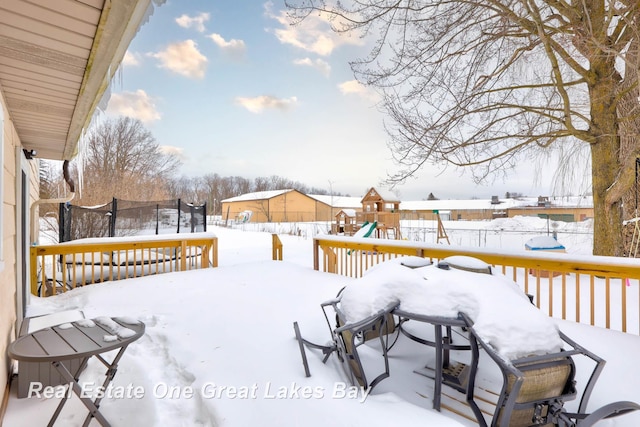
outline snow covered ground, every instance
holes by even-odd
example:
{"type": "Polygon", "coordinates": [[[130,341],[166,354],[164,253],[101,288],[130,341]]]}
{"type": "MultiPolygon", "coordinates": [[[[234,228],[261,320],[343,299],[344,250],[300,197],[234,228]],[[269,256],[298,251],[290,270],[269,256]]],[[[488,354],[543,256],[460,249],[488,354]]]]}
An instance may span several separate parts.
{"type": "MultiPolygon", "coordinates": [[[[335,356],[323,365],[319,351],[307,350],[312,376],[306,379],[292,324],[297,320],[305,338],[320,343],[328,342],[329,332],[319,304],[334,297],[342,287],[362,285],[364,281],[313,271],[311,230],[296,225],[292,235],[280,235],[284,248],[284,262],[271,261],[271,237],[270,233],[219,228],[208,229],[219,236],[219,268],[167,274],[89,286],[59,296],[43,299],[33,298],[28,312],[31,316],[65,310],[82,310],[86,317],[111,316],[136,317],[147,325],[145,335],[130,346],[122,359],[109,396],[102,403],[101,410],[113,426],[232,426],[323,426],[474,426],[474,422],[451,411],[436,412],[432,408],[433,382],[412,372],[433,361],[433,350],[408,340],[400,340],[391,353],[391,375],[366,396],[358,388],[349,388],[335,356]]],[[[608,361],[591,399],[592,409],[617,400],[640,401],[636,386],[640,381],[640,366],[634,359],[640,352],[640,337],[557,320],[553,320],[568,336],[608,361]]],[[[58,401],[42,397],[18,398],[13,386],[4,427],[45,426],[58,401]]],[[[490,400],[500,388],[498,375],[490,360],[482,359],[480,389],[490,400]]],[[[75,396],[64,409],[56,426],[80,426],[87,412],[75,396]]],[[[79,381],[89,389],[102,382],[103,367],[93,359],[79,381]]],[[[640,412],[599,423],[603,426],[636,427],[640,424],[640,412]]],[[[460,402],[464,397],[453,390],[446,390],[442,400],[450,407],[464,409],[460,402]]],[[[588,362],[578,361],[578,387],[586,381],[588,362]]],[[[505,245],[523,249],[522,236],[514,243],[507,243],[509,233],[501,236],[505,245]]],[[[570,252],[581,253],[585,250],[564,242],[570,252]]],[[[525,227],[541,227],[534,217],[525,227]]],[[[503,228],[524,226],[504,221],[503,228]]],[[[364,355],[377,361],[375,349],[364,355]]],[[[516,333],[517,326],[501,325],[516,333]]],[[[568,406],[574,408],[578,402],[569,402],[568,406]]]]}
{"type": "MultiPolygon", "coordinates": [[[[499,249],[520,250],[525,248],[525,243],[533,236],[557,234],[557,238],[567,249],[567,253],[591,255],[592,251],[592,244],[593,224],[591,219],[581,222],[566,222],[549,220],[537,217],[525,217],[520,216],[511,218],[501,218],[490,221],[442,221],[451,245],[499,249]]],[[[228,220],[227,225],[243,231],[259,231],[273,233],[298,235],[310,238],[319,234],[327,234],[331,228],[331,224],[327,222],[307,223],[236,223],[228,220]]],[[[446,243],[446,239],[438,241],[438,226],[437,221],[427,220],[401,220],[401,234],[403,239],[431,243],[446,243]]],[[[222,220],[218,219],[217,223],[224,224],[222,220]]]]}

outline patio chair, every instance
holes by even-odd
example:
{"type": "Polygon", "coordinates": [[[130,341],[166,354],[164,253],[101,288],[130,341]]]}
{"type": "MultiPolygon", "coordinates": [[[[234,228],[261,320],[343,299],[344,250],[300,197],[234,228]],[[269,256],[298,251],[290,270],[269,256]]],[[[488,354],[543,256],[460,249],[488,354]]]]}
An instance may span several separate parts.
{"type": "Polygon", "coordinates": [[[294,330],[298,341],[306,376],[311,376],[306,355],[305,346],[321,350],[324,356],[323,363],[335,352],[345,371],[352,385],[358,385],[367,389],[375,387],[378,383],[389,376],[388,351],[396,340],[390,343],[389,336],[396,332],[396,322],[391,312],[399,303],[394,302],[378,312],[360,321],[353,323],[347,323],[344,313],[340,310],[340,299],[341,291],[337,298],[320,304],[331,333],[331,341],[326,345],[316,344],[305,339],[301,335],[298,323],[294,321],[294,330]],[[384,366],[383,372],[379,374],[369,382],[358,348],[366,342],[375,339],[379,340],[384,366]],[[335,313],[335,325],[330,321],[329,308],[335,313]]]}
{"type": "MultiPolygon", "coordinates": [[[[579,345],[560,331],[560,336],[568,348],[555,353],[528,357],[507,361],[492,346],[481,339],[473,328],[473,323],[466,315],[462,315],[468,325],[471,344],[475,351],[484,350],[501,369],[503,377],[503,385],[491,423],[491,427],[529,427],[536,426],[579,427],[590,427],[600,420],[640,409],[637,403],[625,401],[611,403],[591,413],[587,413],[588,402],[597,380],[606,362],[602,359],[579,345]],[[581,395],[578,412],[569,412],[563,407],[566,401],[574,400],[578,394],[575,378],[576,366],[573,358],[577,356],[584,356],[592,360],[595,365],[581,395]]],[[[471,365],[470,383],[467,390],[467,400],[474,411],[480,426],[486,427],[487,423],[474,400],[474,385],[477,368],[477,358],[471,365]]]]}

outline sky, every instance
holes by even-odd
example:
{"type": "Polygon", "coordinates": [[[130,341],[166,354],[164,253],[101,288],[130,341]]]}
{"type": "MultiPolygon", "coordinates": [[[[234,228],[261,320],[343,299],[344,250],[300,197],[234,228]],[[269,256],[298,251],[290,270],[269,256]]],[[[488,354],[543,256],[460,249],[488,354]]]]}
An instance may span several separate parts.
{"type": "MultiPolygon", "coordinates": [[[[446,409],[439,413],[432,409],[433,382],[413,371],[435,362],[433,350],[401,336],[390,352],[390,377],[381,381],[367,397],[359,389],[351,389],[334,354],[324,365],[321,351],[306,349],[311,376],[306,378],[292,323],[297,320],[304,338],[323,344],[331,338],[319,304],[332,298],[346,285],[344,305],[350,316],[364,316],[397,296],[405,309],[426,308],[445,315],[457,307],[465,307],[476,322],[475,327],[501,346],[505,357],[525,351],[544,351],[557,349],[557,327],[581,345],[608,361],[590,398],[591,410],[615,401],[637,401],[640,366],[630,356],[640,353],[640,336],[550,318],[536,309],[509,279],[494,271],[494,275],[439,269],[432,265],[412,270],[397,264],[397,260],[375,266],[361,280],[312,270],[312,239],[282,234],[284,261],[271,261],[271,233],[212,227],[219,240],[219,268],[170,273],[86,286],[55,297],[31,299],[27,313],[31,316],[81,310],[86,318],[120,316],[145,322],[145,335],[130,345],[120,362],[111,390],[99,408],[114,427],[140,426],[145,427],[239,427],[260,425],[270,427],[320,427],[333,426],[372,427],[384,425],[456,427],[473,427],[477,424],[446,409]],[[477,275],[482,285],[469,287],[469,275],[477,275]],[[517,317],[520,322],[505,321],[505,317],[517,317]]],[[[12,386],[4,427],[44,426],[59,400],[41,395],[18,399],[12,386]]],[[[502,383],[492,359],[481,354],[476,394],[494,401],[502,383]]],[[[75,396],[66,405],[56,426],[80,426],[87,412],[75,396]]],[[[86,393],[102,384],[103,366],[93,358],[79,380],[86,393]]],[[[381,360],[379,351],[372,342],[359,348],[368,376],[377,375],[381,360]]],[[[640,422],[640,410],[597,425],[604,427],[637,427],[640,422]]],[[[442,403],[470,415],[461,403],[462,395],[445,387],[442,403]]],[[[586,360],[576,357],[578,391],[585,383],[591,369],[586,360]]],[[[425,338],[434,329],[410,320],[405,327],[425,338]]],[[[482,261],[465,259],[456,263],[477,267],[482,261]]],[[[465,361],[466,352],[452,352],[452,360],[465,361]]],[[[525,229],[534,229],[540,225],[536,217],[525,229]]],[[[575,408],[579,399],[567,403],[567,409],[575,408]]],[[[521,248],[518,237],[511,245],[521,248]]],[[[506,234],[504,244],[515,234],[506,234]]],[[[416,266],[414,258],[404,258],[416,266]]]]}
{"type": "MultiPolygon", "coordinates": [[[[326,22],[314,15],[297,26],[290,26],[283,1],[247,0],[243,1],[169,0],[155,10],[148,22],[143,25],[129,47],[118,75],[111,88],[111,97],[106,111],[108,117],[126,115],[140,119],[164,149],[179,156],[183,164],[181,173],[191,177],[214,173],[223,176],[241,176],[249,179],[275,175],[344,195],[361,196],[371,187],[384,188],[381,182],[398,169],[387,146],[388,139],[383,127],[384,115],[377,106],[379,95],[355,81],[348,62],[366,56],[372,43],[356,35],[340,36],[330,30],[326,22]]],[[[429,165],[394,190],[404,200],[423,200],[431,193],[442,199],[486,198],[511,192],[533,197],[541,195],[562,195],[551,183],[553,165],[522,161],[516,174],[479,186],[473,183],[470,173],[459,168],[429,165]]]]}

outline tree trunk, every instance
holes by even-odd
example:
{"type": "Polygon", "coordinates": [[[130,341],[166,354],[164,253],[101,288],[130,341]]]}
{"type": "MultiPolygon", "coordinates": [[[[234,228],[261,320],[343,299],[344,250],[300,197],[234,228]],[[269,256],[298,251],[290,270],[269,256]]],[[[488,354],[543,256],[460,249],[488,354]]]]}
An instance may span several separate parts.
{"type": "Polygon", "coordinates": [[[623,256],[621,201],[619,200],[611,204],[607,203],[605,199],[606,192],[615,179],[618,168],[618,157],[617,153],[618,141],[617,136],[602,137],[603,141],[591,145],[592,163],[592,179],[594,212],[593,255],[618,256],[623,256]]]}
{"type": "Polygon", "coordinates": [[[592,172],[592,185],[594,209],[594,222],[593,255],[624,256],[622,230],[622,200],[618,198],[607,202],[606,197],[610,188],[616,181],[620,167],[619,157],[620,147],[620,139],[618,131],[618,121],[616,107],[616,96],[619,79],[614,71],[613,76],[610,70],[615,70],[612,59],[592,62],[592,71],[596,77],[589,86],[591,113],[591,132],[595,137],[595,142],[591,144],[592,172]]]}
{"type": "MultiPolygon", "coordinates": [[[[638,86],[639,76],[638,70],[640,65],[640,40],[634,39],[631,43],[625,56],[625,66],[624,79],[621,84],[621,90],[623,95],[618,104],[618,113],[621,139],[620,160],[621,164],[625,164],[633,178],[627,185],[623,197],[623,220],[632,220],[639,216],[639,199],[637,179],[635,174],[636,162],[640,152],[640,117],[638,113],[640,96],[640,90],[638,86]]],[[[637,242],[633,240],[637,226],[636,222],[632,221],[623,227],[624,255],[635,258],[639,255],[637,242]]]]}

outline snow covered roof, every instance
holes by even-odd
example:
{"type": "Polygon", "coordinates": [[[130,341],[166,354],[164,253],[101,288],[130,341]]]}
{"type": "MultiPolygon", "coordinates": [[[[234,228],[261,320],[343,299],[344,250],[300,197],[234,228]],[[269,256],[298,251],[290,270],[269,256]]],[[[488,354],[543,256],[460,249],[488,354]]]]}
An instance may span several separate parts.
{"type": "Polygon", "coordinates": [[[222,202],[229,202],[250,201],[271,199],[287,192],[296,191],[292,189],[284,189],[282,190],[263,191],[257,192],[247,193],[234,197],[222,200],[222,202]]]}
{"type": "MultiPolygon", "coordinates": [[[[492,199],[439,200],[400,201],[400,209],[404,211],[457,210],[499,210],[518,207],[538,206],[538,198],[532,197],[512,199],[499,199],[499,204],[492,203],[492,199]]],[[[340,196],[307,194],[307,196],[335,208],[349,208],[361,210],[363,197],[340,196]]],[[[552,207],[582,207],[586,208],[593,207],[593,199],[589,196],[570,196],[568,197],[549,197],[549,201],[552,207]]],[[[231,202],[265,200],[273,198],[285,193],[298,190],[290,189],[254,192],[222,200],[222,202],[231,202]]],[[[389,201],[396,201],[396,197],[390,197],[389,201]]]]}
{"type": "MultiPolygon", "coordinates": [[[[534,207],[538,206],[538,198],[522,198],[514,199],[510,198],[506,199],[499,199],[499,203],[495,204],[489,199],[457,200],[437,200],[405,201],[401,202],[400,209],[404,211],[454,210],[501,210],[510,208],[525,207],[534,207]]],[[[549,197],[551,207],[582,207],[586,208],[593,207],[593,202],[591,197],[549,197]]]]}
{"type": "Polygon", "coordinates": [[[336,208],[346,208],[361,209],[362,205],[360,197],[342,196],[321,195],[317,195],[309,194],[308,196],[323,203],[336,208]]]}
{"type": "Polygon", "coordinates": [[[346,208],[342,208],[336,215],[340,214],[341,212],[344,213],[345,216],[350,217],[355,217],[356,215],[356,210],[354,209],[346,208]]]}
{"type": "Polygon", "coordinates": [[[497,204],[492,204],[492,201],[488,199],[472,200],[441,200],[411,201],[401,202],[400,209],[406,211],[450,210],[487,210],[485,209],[500,210],[517,206],[523,206],[529,204],[530,202],[525,203],[519,200],[513,199],[506,199],[502,200],[497,204]]]}
{"type": "Polygon", "coordinates": [[[367,191],[367,193],[359,200],[362,202],[366,199],[370,198],[371,197],[375,194],[377,194],[383,201],[391,203],[392,202],[398,202],[400,201],[398,197],[390,193],[385,191],[381,191],[373,187],[367,191]]]}

